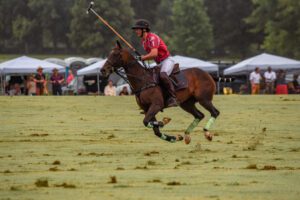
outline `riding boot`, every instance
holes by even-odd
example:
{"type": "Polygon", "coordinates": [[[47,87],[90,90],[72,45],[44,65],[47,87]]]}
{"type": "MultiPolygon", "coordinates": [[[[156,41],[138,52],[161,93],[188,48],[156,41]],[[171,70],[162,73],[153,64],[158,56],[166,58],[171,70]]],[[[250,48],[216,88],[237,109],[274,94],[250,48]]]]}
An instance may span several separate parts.
{"type": "Polygon", "coordinates": [[[167,89],[170,96],[170,97],[167,101],[167,107],[174,107],[178,106],[177,100],[176,99],[176,95],[175,91],[174,86],[169,78],[169,77],[166,72],[161,72],[160,75],[160,77],[162,81],[165,88],[167,89]]]}

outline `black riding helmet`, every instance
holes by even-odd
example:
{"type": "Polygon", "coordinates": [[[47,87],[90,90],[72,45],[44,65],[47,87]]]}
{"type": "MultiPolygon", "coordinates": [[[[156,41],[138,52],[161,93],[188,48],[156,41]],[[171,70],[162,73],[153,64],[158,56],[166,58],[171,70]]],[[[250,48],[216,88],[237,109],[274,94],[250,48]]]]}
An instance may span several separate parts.
{"type": "Polygon", "coordinates": [[[148,21],[144,19],[138,19],[132,27],[132,29],[146,29],[147,32],[151,31],[150,30],[150,25],[149,21],[148,21]]]}

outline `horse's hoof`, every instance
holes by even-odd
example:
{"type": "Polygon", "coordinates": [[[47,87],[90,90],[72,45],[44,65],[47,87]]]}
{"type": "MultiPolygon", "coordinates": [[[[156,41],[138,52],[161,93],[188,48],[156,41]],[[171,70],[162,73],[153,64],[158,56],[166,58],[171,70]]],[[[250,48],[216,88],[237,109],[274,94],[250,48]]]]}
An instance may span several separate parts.
{"type": "Polygon", "coordinates": [[[184,135],[184,140],[185,144],[187,144],[188,145],[191,141],[191,137],[187,134],[184,135]]]}
{"type": "Polygon", "coordinates": [[[182,141],[184,139],[183,136],[179,135],[176,135],[176,141],[182,141]]]}
{"type": "Polygon", "coordinates": [[[210,141],[212,141],[213,137],[213,134],[208,131],[206,131],[205,134],[204,134],[206,139],[210,141]]]}
{"type": "Polygon", "coordinates": [[[171,118],[165,117],[162,119],[162,121],[164,125],[168,124],[171,120],[171,118]]]}

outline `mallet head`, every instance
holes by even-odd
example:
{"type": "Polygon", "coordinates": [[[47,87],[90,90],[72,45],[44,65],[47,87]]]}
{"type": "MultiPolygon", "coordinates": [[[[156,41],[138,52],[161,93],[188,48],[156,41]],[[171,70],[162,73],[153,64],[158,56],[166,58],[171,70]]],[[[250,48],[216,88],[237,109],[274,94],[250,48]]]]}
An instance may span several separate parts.
{"type": "Polygon", "coordinates": [[[94,3],[95,2],[91,1],[86,13],[89,14],[90,10],[93,8],[94,4],[94,3]]]}

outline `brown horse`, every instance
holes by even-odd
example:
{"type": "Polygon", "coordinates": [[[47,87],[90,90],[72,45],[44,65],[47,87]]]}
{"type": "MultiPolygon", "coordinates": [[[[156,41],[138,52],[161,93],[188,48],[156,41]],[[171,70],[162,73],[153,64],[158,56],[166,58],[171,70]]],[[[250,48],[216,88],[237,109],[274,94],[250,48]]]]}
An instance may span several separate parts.
{"type": "MultiPolygon", "coordinates": [[[[157,113],[165,108],[163,91],[153,78],[153,70],[143,67],[127,49],[123,49],[118,42],[118,46],[114,48],[109,55],[106,62],[101,70],[102,76],[107,76],[115,71],[118,72],[122,66],[123,68],[133,91],[136,96],[137,102],[144,111],[145,115],[143,122],[146,127],[153,128],[155,135],[166,141],[173,142],[179,141],[183,139],[183,137],[179,135],[175,136],[171,136],[161,133],[159,128],[163,127],[169,120],[157,121],[155,117],[157,113]]],[[[194,120],[185,131],[184,138],[186,144],[189,144],[191,139],[189,135],[191,131],[195,128],[204,117],[204,114],[196,108],[195,103],[199,102],[204,108],[210,112],[211,117],[203,129],[206,138],[211,141],[213,136],[209,131],[212,125],[219,114],[219,112],[212,103],[213,96],[215,92],[215,82],[209,74],[198,68],[191,68],[182,71],[188,82],[188,88],[177,91],[176,94],[177,99],[181,108],[194,116],[194,120]]]]}

